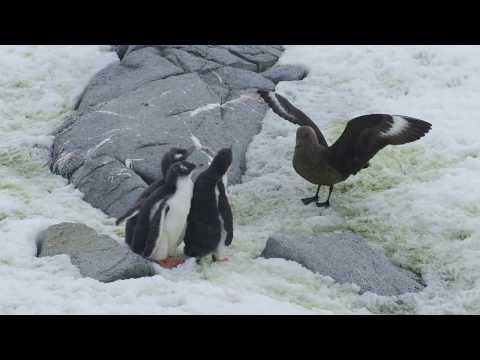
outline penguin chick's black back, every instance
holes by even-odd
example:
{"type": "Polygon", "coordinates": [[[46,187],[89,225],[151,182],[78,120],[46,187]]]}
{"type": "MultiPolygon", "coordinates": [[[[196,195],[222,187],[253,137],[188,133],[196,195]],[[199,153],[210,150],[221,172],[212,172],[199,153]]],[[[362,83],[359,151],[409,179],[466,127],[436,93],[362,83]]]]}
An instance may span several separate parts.
{"type": "Polygon", "coordinates": [[[187,222],[187,227],[184,239],[185,246],[184,251],[185,255],[192,257],[203,257],[215,251],[221,239],[222,228],[219,216],[223,216],[222,217],[227,234],[226,246],[231,243],[233,235],[233,223],[231,210],[225,192],[222,179],[230,166],[232,161],[232,152],[230,148],[220,150],[213,160],[208,169],[201,173],[195,182],[191,207],[187,222]],[[216,190],[219,191],[218,204],[216,190]]]}

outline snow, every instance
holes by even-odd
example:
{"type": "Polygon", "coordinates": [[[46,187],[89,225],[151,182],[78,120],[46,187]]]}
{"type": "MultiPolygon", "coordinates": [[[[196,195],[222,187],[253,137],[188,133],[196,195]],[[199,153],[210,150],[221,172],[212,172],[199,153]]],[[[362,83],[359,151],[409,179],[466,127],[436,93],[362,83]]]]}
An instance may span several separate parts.
{"type": "Polygon", "coordinates": [[[64,221],[81,222],[120,241],[123,229],[114,225],[114,220],[82,200],[82,194],[61,177],[51,174],[45,165],[52,138],[49,134],[72,108],[75,99],[93,74],[117,58],[103,46],[0,46],[0,256],[0,314],[225,314],[230,313],[319,314],[418,313],[427,314],[480,313],[480,136],[480,101],[480,46],[288,46],[280,63],[305,65],[310,72],[304,81],[279,83],[277,90],[317,122],[330,144],[338,137],[349,119],[368,113],[388,113],[414,117],[432,122],[432,131],[415,143],[385,148],[370,162],[371,166],[335,188],[329,210],[304,205],[298,200],[314,193],[315,187],[298,176],[291,167],[296,127],[269,111],[260,134],[254,138],[247,155],[247,170],[242,184],[229,187],[235,222],[235,238],[226,253],[230,261],[217,264],[188,262],[173,270],[158,269],[158,275],[148,278],[124,280],[106,284],[82,277],[66,255],[42,258],[35,258],[37,234],[52,224],[64,221]],[[371,246],[383,249],[394,262],[422,274],[428,286],[420,293],[391,297],[362,294],[355,285],[335,283],[331,278],[315,274],[293,262],[277,259],[257,259],[270,233],[286,230],[317,234],[351,230],[366,238],[371,246]]]}

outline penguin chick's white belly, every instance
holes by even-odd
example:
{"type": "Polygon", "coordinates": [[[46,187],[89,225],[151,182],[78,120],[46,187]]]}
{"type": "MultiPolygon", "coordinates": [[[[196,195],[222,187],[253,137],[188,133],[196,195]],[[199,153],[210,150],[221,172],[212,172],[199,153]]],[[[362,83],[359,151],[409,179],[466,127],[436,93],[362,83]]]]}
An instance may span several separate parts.
{"type": "MultiPolygon", "coordinates": [[[[222,217],[219,211],[218,212],[218,214],[220,223],[221,235],[219,243],[215,251],[215,255],[218,257],[223,257],[225,250],[225,244],[227,233],[224,226],[224,222],[222,217]]],[[[215,191],[217,204],[217,208],[218,210],[219,201],[219,195],[218,187],[215,187],[215,191]]]]}
{"type": "Polygon", "coordinates": [[[187,220],[191,205],[191,201],[193,193],[193,183],[190,177],[186,177],[186,178],[179,180],[177,184],[177,189],[173,196],[167,200],[165,208],[162,211],[159,233],[156,242],[155,247],[150,257],[152,260],[162,260],[170,256],[174,256],[176,254],[176,250],[182,241],[185,231],[187,220]],[[165,216],[165,210],[168,206],[169,210],[165,216]]]}
{"type": "Polygon", "coordinates": [[[222,218],[220,215],[221,232],[221,236],[220,241],[215,251],[215,255],[218,257],[223,257],[225,252],[225,242],[227,234],[227,233],[224,228],[224,223],[222,218]]]}

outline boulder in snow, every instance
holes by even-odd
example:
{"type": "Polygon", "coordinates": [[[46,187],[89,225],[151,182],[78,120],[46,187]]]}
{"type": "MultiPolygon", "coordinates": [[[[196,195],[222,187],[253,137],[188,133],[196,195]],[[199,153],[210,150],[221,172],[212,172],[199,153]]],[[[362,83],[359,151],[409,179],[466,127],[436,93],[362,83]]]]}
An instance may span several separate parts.
{"type": "Polygon", "coordinates": [[[340,283],[353,283],[359,286],[362,292],[368,291],[385,296],[399,295],[404,293],[420,291],[424,287],[419,279],[415,274],[399,268],[394,265],[381,253],[370,248],[364,239],[352,233],[341,233],[343,234],[324,235],[316,237],[291,234],[274,234],[268,240],[266,246],[261,255],[266,258],[282,258],[297,262],[314,272],[330,277],[340,283]]]}
{"type": "Polygon", "coordinates": [[[79,268],[80,272],[83,276],[88,277],[104,282],[110,282],[122,279],[137,278],[147,276],[153,276],[155,272],[150,262],[132,252],[126,245],[122,245],[108,236],[98,234],[92,229],[83,224],[75,223],[60,223],[50,227],[40,235],[39,241],[40,247],[38,252],[39,256],[52,256],[61,254],[65,254],[70,256],[72,264],[79,268]]]}

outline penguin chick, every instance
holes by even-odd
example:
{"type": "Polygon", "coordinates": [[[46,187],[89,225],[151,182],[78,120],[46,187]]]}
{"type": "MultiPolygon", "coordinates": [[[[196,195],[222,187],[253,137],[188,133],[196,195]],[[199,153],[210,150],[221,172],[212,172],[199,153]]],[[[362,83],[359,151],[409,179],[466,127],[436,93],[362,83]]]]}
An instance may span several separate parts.
{"type": "Polygon", "coordinates": [[[188,161],[180,161],[171,165],[167,172],[164,183],[151,193],[141,204],[134,223],[127,222],[126,229],[126,242],[135,253],[158,263],[163,267],[171,268],[182,262],[173,258],[179,245],[182,241],[191,205],[194,184],[191,179],[192,174],[196,166],[188,161]]]}
{"type": "Polygon", "coordinates": [[[219,151],[207,169],[199,175],[195,182],[191,207],[187,222],[187,227],[184,239],[185,244],[184,253],[186,256],[200,258],[212,254],[213,261],[223,261],[228,260],[223,253],[225,247],[231,244],[233,237],[233,216],[226,192],[225,185],[223,179],[232,163],[232,152],[231,148],[226,148],[219,151]]]}

